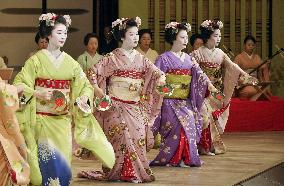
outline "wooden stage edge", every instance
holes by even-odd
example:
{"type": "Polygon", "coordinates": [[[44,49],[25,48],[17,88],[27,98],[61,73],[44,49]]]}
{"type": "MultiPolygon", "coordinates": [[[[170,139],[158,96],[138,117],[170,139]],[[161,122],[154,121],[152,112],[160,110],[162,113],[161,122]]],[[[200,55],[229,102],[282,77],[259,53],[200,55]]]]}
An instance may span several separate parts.
{"type": "MultiPolygon", "coordinates": [[[[138,184],[138,185],[157,186],[185,185],[186,186],[225,186],[233,185],[241,181],[267,169],[284,161],[284,131],[280,132],[267,132],[233,133],[227,133],[223,135],[223,138],[228,150],[226,154],[214,156],[200,156],[204,163],[201,168],[185,168],[163,167],[153,167],[156,179],[154,182],[142,184],[138,184]]],[[[93,169],[100,170],[101,165],[99,161],[85,160],[80,160],[73,158],[72,166],[73,172],[73,181],[72,186],[87,186],[91,185],[102,186],[107,186],[137,185],[135,184],[123,182],[105,182],[82,179],[76,177],[77,172],[81,170],[86,170],[93,169]]],[[[151,150],[148,154],[149,161],[154,158],[158,151],[156,150],[151,150]]]]}

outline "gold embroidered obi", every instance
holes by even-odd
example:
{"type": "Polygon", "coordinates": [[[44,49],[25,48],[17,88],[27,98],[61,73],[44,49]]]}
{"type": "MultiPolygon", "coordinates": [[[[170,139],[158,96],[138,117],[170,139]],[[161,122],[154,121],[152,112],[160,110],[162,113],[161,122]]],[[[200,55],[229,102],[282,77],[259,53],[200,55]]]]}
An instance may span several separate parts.
{"type": "Polygon", "coordinates": [[[199,62],[200,66],[203,71],[208,77],[212,83],[217,89],[222,91],[223,89],[222,73],[222,69],[220,64],[216,63],[208,62],[199,62]]]}
{"type": "Polygon", "coordinates": [[[53,92],[51,100],[48,101],[44,100],[37,99],[36,102],[36,110],[37,114],[48,115],[52,115],[50,116],[57,115],[61,115],[68,114],[69,110],[70,97],[70,93],[71,81],[69,80],[59,80],[45,79],[37,78],[35,82],[35,90],[42,91],[51,91],[53,92]]]}
{"type": "Polygon", "coordinates": [[[143,76],[142,72],[132,71],[127,71],[117,70],[110,79],[108,86],[109,95],[112,97],[125,101],[131,101],[138,102],[140,99],[140,95],[142,90],[143,82],[144,84],[143,76]]]}
{"type": "Polygon", "coordinates": [[[166,83],[171,85],[173,88],[174,89],[172,94],[169,97],[168,95],[164,96],[164,98],[177,99],[186,99],[189,97],[190,91],[190,85],[192,77],[191,74],[191,70],[187,69],[170,69],[166,74],[166,83]]]}

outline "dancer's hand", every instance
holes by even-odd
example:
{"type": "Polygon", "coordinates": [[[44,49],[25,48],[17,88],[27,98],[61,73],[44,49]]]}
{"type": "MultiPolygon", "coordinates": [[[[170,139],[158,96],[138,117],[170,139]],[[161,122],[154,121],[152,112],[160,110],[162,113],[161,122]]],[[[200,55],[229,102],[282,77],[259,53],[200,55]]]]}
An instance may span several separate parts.
{"type": "Polygon", "coordinates": [[[21,95],[22,94],[24,90],[24,86],[22,85],[16,85],[18,95],[21,95]]]}
{"type": "Polygon", "coordinates": [[[161,75],[159,79],[157,81],[157,86],[162,86],[166,84],[166,77],[163,73],[163,75],[161,75]]]}
{"type": "Polygon", "coordinates": [[[50,90],[36,90],[34,94],[35,97],[42,100],[50,100],[52,95],[52,91],[50,90]]]}
{"type": "Polygon", "coordinates": [[[84,96],[82,96],[79,98],[82,102],[83,104],[87,104],[88,99],[89,100],[88,96],[82,95],[84,96]]]}
{"type": "Polygon", "coordinates": [[[104,91],[96,85],[95,87],[94,85],[94,92],[95,96],[101,99],[102,98],[105,96],[104,91]]]}
{"type": "Polygon", "coordinates": [[[219,92],[218,89],[217,90],[211,82],[208,84],[208,90],[211,92],[219,92]]]}

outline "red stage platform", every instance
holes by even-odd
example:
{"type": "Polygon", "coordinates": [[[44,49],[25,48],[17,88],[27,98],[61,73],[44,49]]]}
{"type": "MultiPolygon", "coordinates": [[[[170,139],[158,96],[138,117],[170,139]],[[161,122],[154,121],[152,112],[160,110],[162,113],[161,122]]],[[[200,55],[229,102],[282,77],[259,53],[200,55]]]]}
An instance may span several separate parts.
{"type": "Polygon", "coordinates": [[[232,98],[230,109],[230,113],[228,122],[226,127],[225,132],[243,132],[266,131],[284,131],[284,99],[276,97],[272,97],[272,101],[244,101],[237,98],[232,98]]]}

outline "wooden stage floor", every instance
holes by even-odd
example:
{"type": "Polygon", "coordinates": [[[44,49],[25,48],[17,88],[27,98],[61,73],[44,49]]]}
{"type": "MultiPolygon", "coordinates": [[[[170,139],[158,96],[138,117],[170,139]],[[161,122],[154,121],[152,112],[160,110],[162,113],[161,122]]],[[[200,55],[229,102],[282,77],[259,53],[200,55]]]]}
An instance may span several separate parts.
{"type": "MultiPolygon", "coordinates": [[[[201,158],[205,163],[199,168],[185,168],[163,167],[152,167],[155,174],[156,180],[157,181],[145,184],[138,184],[138,185],[157,186],[185,185],[188,186],[223,186],[236,184],[238,182],[256,174],[281,162],[284,162],[284,132],[259,132],[255,133],[251,132],[252,133],[228,133],[223,135],[224,142],[227,146],[228,150],[226,154],[214,156],[202,156],[201,158]]],[[[78,160],[74,158],[72,163],[73,173],[73,186],[85,186],[94,185],[99,186],[108,185],[113,186],[120,185],[118,186],[127,185],[137,185],[137,184],[122,182],[107,182],[93,181],[77,178],[76,173],[81,170],[93,169],[100,170],[101,165],[98,161],[84,160],[78,160]]],[[[157,150],[151,150],[148,154],[148,158],[153,159],[157,153],[157,150]]]]}

